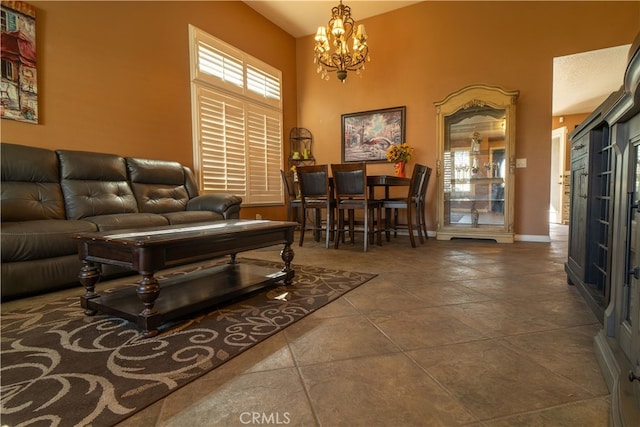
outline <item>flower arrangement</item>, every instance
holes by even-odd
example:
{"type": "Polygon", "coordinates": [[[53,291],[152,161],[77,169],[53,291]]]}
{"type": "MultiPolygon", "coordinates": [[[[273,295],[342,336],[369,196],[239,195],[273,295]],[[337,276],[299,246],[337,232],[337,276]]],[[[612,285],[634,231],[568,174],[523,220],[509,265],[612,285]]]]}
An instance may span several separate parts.
{"type": "Polygon", "coordinates": [[[399,144],[390,146],[386,151],[386,157],[389,162],[405,162],[409,161],[413,153],[414,148],[410,146],[406,142],[399,144]]]}

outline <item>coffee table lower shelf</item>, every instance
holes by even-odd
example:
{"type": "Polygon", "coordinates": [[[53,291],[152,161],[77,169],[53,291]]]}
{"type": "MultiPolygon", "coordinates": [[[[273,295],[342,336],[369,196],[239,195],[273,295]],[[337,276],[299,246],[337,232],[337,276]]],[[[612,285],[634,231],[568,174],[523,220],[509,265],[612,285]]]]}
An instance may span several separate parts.
{"type": "Polygon", "coordinates": [[[101,294],[93,297],[81,296],[81,306],[87,310],[113,315],[135,323],[144,330],[146,336],[157,336],[159,326],[166,322],[228,301],[238,297],[293,277],[294,271],[275,271],[271,268],[243,263],[223,264],[175,278],[160,280],[161,293],[155,302],[154,313],[147,315],[141,313],[144,307],[137,294],[135,286],[123,288],[107,294],[101,294]]]}

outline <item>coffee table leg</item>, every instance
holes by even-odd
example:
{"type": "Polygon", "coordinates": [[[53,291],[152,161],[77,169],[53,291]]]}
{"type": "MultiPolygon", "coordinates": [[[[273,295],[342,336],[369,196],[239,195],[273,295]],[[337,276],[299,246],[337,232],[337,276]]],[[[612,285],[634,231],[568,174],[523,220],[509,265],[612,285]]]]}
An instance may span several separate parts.
{"type": "Polygon", "coordinates": [[[162,321],[162,316],[154,307],[155,301],[158,297],[160,292],[160,287],[157,280],[152,273],[146,273],[142,272],[142,279],[138,282],[138,286],[136,290],[138,297],[143,303],[145,308],[138,314],[138,325],[144,329],[144,337],[148,338],[156,336],[159,333],[158,328],[162,321]]]}
{"type": "Polygon", "coordinates": [[[95,263],[83,260],[81,269],[78,276],[80,283],[85,287],[85,293],[82,298],[85,309],[85,314],[91,316],[96,314],[98,310],[94,310],[86,308],[86,300],[98,297],[100,295],[95,292],[95,286],[100,278],[100,273],[95,263]]]}
{"type": "Polygon", "coordinates": [[[136,291],[139,298],[143,303],[145,307],[140,314],[142,316],[149,316],[156,313],[154,306],[155,301],[159,295],[160,291],[160,287],[157,280],[152,273],[142,273],[142,278],[138,283],[136,291]]]}
{"type": "Polygon", "coordinates": [[[284,281],[285,285],[290,285],[293,283],[294,271],[291,267],[291,262],[293,259],[295,254],[292,248],[290,243],[286,243],[285,246],[281,252],[281,257],[285,264],[282,270],[283,272],[287,273],[284,281]]]}

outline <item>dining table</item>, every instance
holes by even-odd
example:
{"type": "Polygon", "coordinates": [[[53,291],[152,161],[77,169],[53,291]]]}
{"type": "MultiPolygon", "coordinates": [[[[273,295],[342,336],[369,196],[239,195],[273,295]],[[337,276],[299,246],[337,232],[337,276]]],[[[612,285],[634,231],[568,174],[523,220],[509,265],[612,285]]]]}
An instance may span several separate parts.
{"type": "MultiPolygon", "coordinates": [[[[375,189],[383,187],[384,189],[384,199],[388,199],[390,196],[390,187],[408,187],[410,184],[410,178],[406,177],[401,177],[393,175],[367,175],[367,186],[369,189],[369,199],[375,199],[375,189]]],[[[333,177],[329,177],[329,185],[332,190],[334,188],[333,177]]]]}
{"type": "Polygon", "coordinates": [[[367,185],[369,189],[370,195],[368,196],[372,199],[375,199],[375,189],[378,187],[384,187],[384,191],[385,193],[384,198],[387,199],[390,197],[389,191],[391,187],[410,186],[410,178],[406,177],[401,177],[393,175],[367,175],[367,185]]]}
{"type": "MultiPolygon", "coordinates": [[[[375,193],[376,188],[384,188],[384,198],[380,200],[390,199],[390,189],[393,187],[408,187],[411,181],[409,177],[402,177],[394,175],[371,175],[367,174],[367,186],[369,190],[369,199],[376,200],[375,193]]],[[[331,190],[332,195],[334,186],[333,177],[330,176],[328,179],[331,190]]],[[[319,241],[320,237],[317,233],[314,236],[315,241],[319,241]]],[[[319,220],[314,214],[314,222],[319,220]]],[[[387,235],[387,241],[389,239],[387,235]]]]}

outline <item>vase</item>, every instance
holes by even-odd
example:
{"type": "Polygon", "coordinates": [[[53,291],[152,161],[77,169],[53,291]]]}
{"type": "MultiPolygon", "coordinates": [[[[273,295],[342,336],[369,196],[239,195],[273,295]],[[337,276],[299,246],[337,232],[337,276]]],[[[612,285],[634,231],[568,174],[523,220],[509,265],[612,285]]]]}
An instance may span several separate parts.
{"type": "Polygon", "coordinates": [[[394,168],[395,175],[399,177],[406,177],[406,172],[405,170],[406,162],[402,161],[395,163],[394,168]]]}

